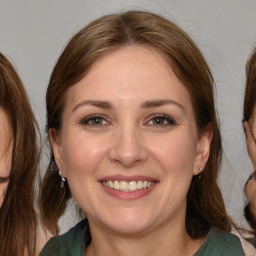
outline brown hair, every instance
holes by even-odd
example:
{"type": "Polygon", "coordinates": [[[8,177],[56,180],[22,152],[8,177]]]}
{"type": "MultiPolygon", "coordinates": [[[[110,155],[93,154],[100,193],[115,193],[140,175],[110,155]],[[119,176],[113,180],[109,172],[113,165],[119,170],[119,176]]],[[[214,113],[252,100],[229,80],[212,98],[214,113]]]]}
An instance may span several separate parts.
{"type": "Polygon", "coordinates": [[[38,157],[38,151],[36,141],[36,122],[33,114],[25,91],[22,83],[14,68],[4,55],[0,53],[0,106],[8,116],[12,131],[13,141],[12,163],[9,182],[3,203],[0,209],[0,255],[6,256],[29,255],[35,255],[36,238],[37,220],[36,212],[34,208],[34,183],[37,169],[38,157]]]}
{"type": "MultiPolygon", "coordinates": [[[[102,56],[114,49],[128,45],[143,45],[153,47],[159,50],[168,58],[175,73],[186,87],[190,95],[192,102],[199,134],[210,124],[213,130],[213,137],[210,155],[201,179],[194,176],[187,196],[186,228],[189,235],[193,238],[202,237],[206,235],[210,227],[214,225],[225,230],[230,230],[232,224],[227,216],[221,193],[217,183],[217,178],[222,154],[221,139],[215,111],[213,90],[214,82],[208,65],[197,47],[187,34],[172,22],[160,16],[147,12],[129,11],[124,13],[105,16],[94,21],[73,36],[59,58],[52,73],[46,96],[47,110],[47,130],[54,127],[57,131],[61,129],[63,112],[67,90],[82,79],[87,73],[92,65],[102,56]]],[[[57,221],[64,212],[67,201],[71,195],[67,182],[64,189],[60,189],[60,180],[52,151],[51,152],[51,160],[44,179],[41,196],[41,208],[43,221],[48,229],[54,234],[58,233],[57,221]]]]}
{"type": "Polygon", "coordinates": [[[248,121],[250,118],[252,114],[256,101],[256,47],[252,52],[246,64],[246,85],[244,99],[244,106],[243,117],[244,121],[248,121]]]}

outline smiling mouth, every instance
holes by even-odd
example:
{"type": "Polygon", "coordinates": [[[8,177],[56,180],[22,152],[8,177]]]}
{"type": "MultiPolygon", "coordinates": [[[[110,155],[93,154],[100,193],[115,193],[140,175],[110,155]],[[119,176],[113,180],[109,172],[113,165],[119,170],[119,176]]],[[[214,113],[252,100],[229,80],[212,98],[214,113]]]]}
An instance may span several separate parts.
{"type": "Polygon", "coordinates": [[[149,188],[155,185],[155,182],[149,181],[145,181],[141,180],[137,181],[122,181],[113,180],[115,181],[109,180],[105,180],[103,181],[102,182],[103,186],[104,186],[111,189],[120,191],[125,192],[134,192],[140,190],[144,190],[149,188]]]}

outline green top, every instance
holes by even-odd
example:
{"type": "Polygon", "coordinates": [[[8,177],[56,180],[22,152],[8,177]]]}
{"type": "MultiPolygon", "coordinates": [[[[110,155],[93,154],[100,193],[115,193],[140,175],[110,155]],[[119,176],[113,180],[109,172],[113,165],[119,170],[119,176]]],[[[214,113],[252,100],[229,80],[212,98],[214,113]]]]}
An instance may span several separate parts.
{"type": "MultiPolygon", "coordinates": [[[[84,238],[86,226],[85,227],[86,220],[83,220],[74,227],[64,234],[60,236],[50,239],[40,254],[40,256],[85,256],[85,245],[84,238]]],[[[214,227],[212,227],[209,232],[206,239],[203,244],[194,256],[240,256],[245,255],[242,248],[239,238],[232,234],[214,227]]]]}

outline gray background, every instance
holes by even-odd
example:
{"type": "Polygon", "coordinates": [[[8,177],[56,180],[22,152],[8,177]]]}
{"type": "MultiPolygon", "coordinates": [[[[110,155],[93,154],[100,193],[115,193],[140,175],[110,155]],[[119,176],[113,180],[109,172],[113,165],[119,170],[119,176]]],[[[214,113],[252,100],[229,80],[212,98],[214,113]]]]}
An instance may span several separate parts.
{"type": "MultiPolygon", "coordinates": [[[[245,199],[243,193],[243,186],[252,168],[247,154],[241,122],[242,118],[242,110],[245,79],[244,65],[251,50],[256,43],[256,0],[250,0],[168,0],[90,0],[76,0],[72,1],[64,0],[0,0],[0,49],[14,64],[25,85],[38,120],[43,137],[45,136],[44,130],[45,120],[45,108],[44,97],[51,71],[57,59],[70,37],[90,21],[104,14],[131,9],[147,10],[161,14],[177,23],[191,36],[200,48],[209,64],[215,78],[217,89],[217,108],[220,116],[224,150],[224,160],[219,181],[228,211],[238,224],[245,223],[242,214],[245,199]]],[[[69,209],[61,221],[62,232],[71,226],[77,218],[78,214],[74,207],[74,203],[72,201],[69,209]]],[[[46,155],[42,158],[46,162],[46,155]]]]}

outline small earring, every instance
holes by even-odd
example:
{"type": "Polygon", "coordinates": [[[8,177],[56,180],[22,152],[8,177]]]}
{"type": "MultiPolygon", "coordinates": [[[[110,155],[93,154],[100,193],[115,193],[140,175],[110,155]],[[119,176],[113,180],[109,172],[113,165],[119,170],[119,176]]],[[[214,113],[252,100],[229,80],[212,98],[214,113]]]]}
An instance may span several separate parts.
{"type": "Polygon", "coordinates": [[[63,188],[65,184],[66,179],[62,177],[62,174],[60,169],[59,171],[59,175],[61,178],[61,182],[60,187],[63,188]]]}
{"type": "Polygon", "coordinates": [[[198,178],[200,179],[203,177],[201,175],[202,169],[199,165],[198,170],[198,175],[199,173],[198,178]]]}

